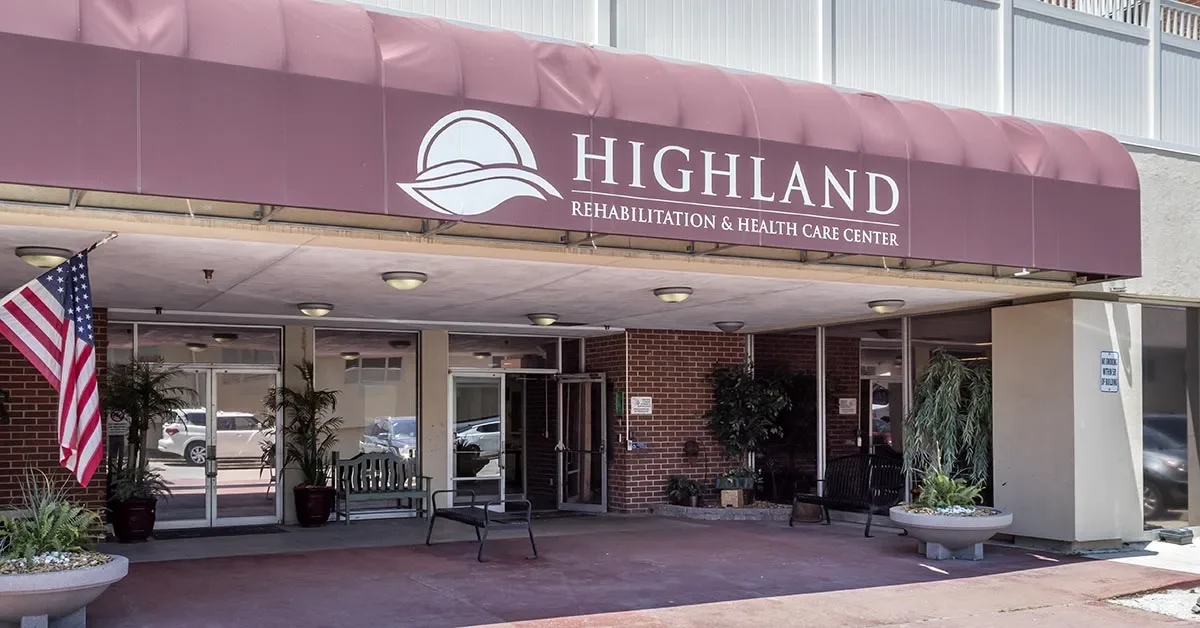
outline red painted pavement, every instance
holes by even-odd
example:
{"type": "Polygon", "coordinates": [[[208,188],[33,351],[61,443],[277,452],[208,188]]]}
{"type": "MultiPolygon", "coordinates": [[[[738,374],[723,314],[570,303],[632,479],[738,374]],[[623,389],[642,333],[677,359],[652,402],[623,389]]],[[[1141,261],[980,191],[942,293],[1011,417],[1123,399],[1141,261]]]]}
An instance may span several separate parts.
{"type": "Polygon", "coordinates": [[[127,577],[88,609],[92,628],[219,628],[224,627],[287,628],[361,626],[451,627],[528,622],[530,626],[866,626],[918,623],[927,628],[1037,626],[1072,627],[1194,625],[1101,602],[1104,598],[1185,583],[1194,575],[1013,549],[988,547],[985,562],[929,562],[915,554],[915,542],[882,529],[874,539],[863,539],[860,527],[838,526],[718,523],[690,528],[548,537],[540,540],[541,560],[525,560],[529,543],[514,539],[489,542],[490,563],[476,564],[474,543],[327,551],[309,553],[135,564],[127,577]]]}

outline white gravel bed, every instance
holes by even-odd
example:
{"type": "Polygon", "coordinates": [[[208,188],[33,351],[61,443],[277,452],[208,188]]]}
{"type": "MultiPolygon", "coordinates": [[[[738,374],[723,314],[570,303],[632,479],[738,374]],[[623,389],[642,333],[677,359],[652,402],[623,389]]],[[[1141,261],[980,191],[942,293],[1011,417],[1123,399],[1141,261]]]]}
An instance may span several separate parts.
{"type": "Polygon", "coordinates": [[[1156,613],[1180,619],[1189,620],[1200,624],[1200,614],[1193,613],[1192,609],[1200,595],[1200,589],[1175,589],[1129,597],[1110,600],[1112,603],[1133,608],[1156,613]]]}

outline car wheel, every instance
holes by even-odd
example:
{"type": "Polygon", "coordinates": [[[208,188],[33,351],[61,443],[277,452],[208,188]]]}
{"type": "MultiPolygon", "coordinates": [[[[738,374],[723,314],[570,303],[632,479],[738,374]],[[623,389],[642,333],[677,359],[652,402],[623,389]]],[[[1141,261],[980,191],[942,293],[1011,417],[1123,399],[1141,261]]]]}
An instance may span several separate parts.
{"type": "Polygon", "coordinates": [[[186,461],[191,465],[196,466],[203,466],[207,460],[207,450],[204,444],[199,442],[195,442],[188,445],[185,452],[186,461]]]}
{"type": "Polygon", "coordinates": [[[1164,495],[1162,490],[1155,484],[1151,482],[1145,482],[1143,492],[1143,507],[1144,519],[1148,520],[1158,516],[1164,511],[1164,495]]]}

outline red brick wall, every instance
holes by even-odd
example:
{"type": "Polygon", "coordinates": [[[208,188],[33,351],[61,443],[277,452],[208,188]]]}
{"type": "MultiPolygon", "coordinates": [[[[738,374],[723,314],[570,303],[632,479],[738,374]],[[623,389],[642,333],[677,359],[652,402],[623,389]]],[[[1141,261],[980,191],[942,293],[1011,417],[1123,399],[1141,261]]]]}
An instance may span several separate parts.
{"type": "MultiPolygon", "coordinates": [[[[42,376],[10,342],[0,336],[0,389],[8,390],[11,425],[0,425],[0,505],[16,504],[20,498],[20,483],[27,467],[48,472],[57,481],[65,481],[73,496],[99,512],[103,512],[106,491],[105,466],[102,462],[89,487],[83,488],[58,464],[57,425],[58,396],[56,392],[42,376]]],[[[107,318],[105,310],[97,309],[93,311],[98,374],[101,382],[105,381],[107,356],[107,318]]]]}
{"type": "Polygon", "coordinates": [[[628,479],[624,474],[624,467],[616,466],[616,452],[626,446],[619,437],[624,431],[624,413],[617,403],[618,392],[624,391],[626,383],[626,335],[622,333],[598,338],[587,338],[584,345],[585,363],[585,371],[591,373],[604,373],[606,377],[606,415],[608,419],[608,501],[611,510],[616,510],[614,506],[618,495],[623,495],[628,489],[628,479]]]}
{"type": "Polygon", "coordinates": [[[720,448],[707,429],[703,414],[712,404],[711,371],[715,365],[736,363],[746,360],[745,336],[713,332],[630,330],[628,336],[628,373],[625,373],[624,336],[617,336],[587,340],[588,371],[608,373],[611,397],[619,390],[624,392],[626,401],[632,396],[649,396],[653,398],[653,416],[615,416],[610,423],[616,433],[610,437],[611,459],[609,469],[609,509],[618,512],[642,512],[652,505],[665,501],[665,486],[668,475],[681,474],[696,479],[710,487],[717,473],[739,463],[724,460],[720,448]],[[695,439],[700,444],[700,456],[690,460],[684,453],[684,442],[695,439]],[[623,440],[627,419],[632,440],[647,444],[645,449],[629,450],[623,440]]]}

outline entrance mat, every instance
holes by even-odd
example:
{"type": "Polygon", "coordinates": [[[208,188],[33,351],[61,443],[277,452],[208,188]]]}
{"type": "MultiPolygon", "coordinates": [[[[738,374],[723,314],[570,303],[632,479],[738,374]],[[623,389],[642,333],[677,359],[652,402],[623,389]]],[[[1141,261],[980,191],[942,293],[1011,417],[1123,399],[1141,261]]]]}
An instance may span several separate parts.
{"type": "Polygon", "coordinates": [[[157,540],[169,540],[214,537],[285,533],[289,531],[279,525],[258,525],[256,526],[246,526],[165,530],[153,532],[153,538],[157,540]]]}

